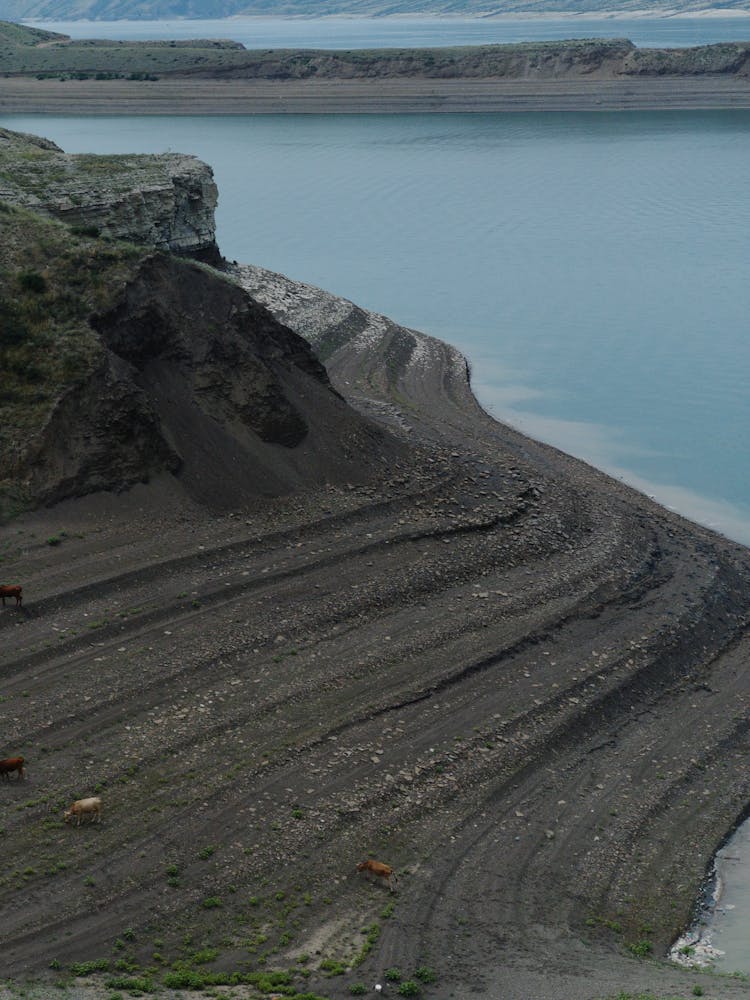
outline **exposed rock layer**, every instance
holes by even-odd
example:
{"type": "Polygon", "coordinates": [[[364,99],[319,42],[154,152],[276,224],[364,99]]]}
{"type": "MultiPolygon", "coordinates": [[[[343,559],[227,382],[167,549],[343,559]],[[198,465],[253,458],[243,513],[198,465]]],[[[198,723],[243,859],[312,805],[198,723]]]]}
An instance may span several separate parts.
{"type": "Polygon", "coordinates": [[[214,213],[218,195],[211,168],[197,158],[178,154],[99,156],[66,154],[52,142],[0,128],[0,200],[48,214],[73,226],[111,238],[149,245],[213,262],[219,259],[215,241],[214,213]]]}

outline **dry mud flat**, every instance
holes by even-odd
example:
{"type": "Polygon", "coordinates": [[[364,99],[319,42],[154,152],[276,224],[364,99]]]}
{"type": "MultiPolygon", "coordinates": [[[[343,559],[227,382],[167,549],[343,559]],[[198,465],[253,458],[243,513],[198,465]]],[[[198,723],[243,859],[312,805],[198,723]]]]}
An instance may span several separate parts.
{"type": "Polygon", "coordinates": [[[458,352],[437,342],[248,269],[239,276],[289,322],[332,310],[345,337],[327,361],[334,383],[356,406],[414,444],[412,457],[371,485],[317,492],[218,515],[188,504],[168,479],[124,494],[69,503],[18,521],[2,530],[2,577],[25,584],[26,608],[0,610],[2,752],[28,758],[28,781],[2,785],[1,974],[8,979],[49,981],[75,962],[108,960],[111,975],[183,961],[195,971],[296,967],[296,988],[343,999],[353,983],[387,983],[382,995],[399,995],[384,970],[430,967],[437,981],[422,987],[426,997],[592,998],[645,989],[687,996],[698,982],[711,997],[750,996],[747,985],[632,958],[627,947],[659,957],[686,922],[712,852],[750,802],[747,665],[750,552],[689,524],[586,466],[495,423],[475,405],[458,352]],[[61,825],[61,810],[72,798],[97,793],[104,799],[104,823],[73,829],[61,825]],[[396,896],[355,876],[355,864],[369,854],[395,865],[401,878],[396,896]],[[340,975],[324,976],[326,961],[346,967],[340,975]]]}
{"type": "Polygon", "coordinates": [[[342,80],[329,79],[296,81],[167,79],[156,81],[39,80],[13,77],[0,79],[0,113],[160,114],[401,113],[449,112],[456,113],[487,112],[750,109],[750,79],[730,76],[683,76],[616,80],[594,79],[406,79],[342,80]]]}

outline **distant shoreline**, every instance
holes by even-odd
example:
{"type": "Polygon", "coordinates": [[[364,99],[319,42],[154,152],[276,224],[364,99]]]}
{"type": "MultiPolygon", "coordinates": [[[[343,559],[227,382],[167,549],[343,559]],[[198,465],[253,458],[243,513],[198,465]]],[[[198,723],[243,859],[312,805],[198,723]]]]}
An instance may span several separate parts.
{"type": "MultiPolygon", "coordinates": [[[[378,15],[378,16],[341,13],[317,16],[297,15],[242,14],[221,18],[191,18],[172,15],[165,17],[149,19],[155,22],[166,21],[232,21],[243,20],[318,21],[337,20],[368,21],[435,20],[456,21],[460,20],[479,21],[578,20],[692,19],[713,19],[750,18],[750,9],[726,8],[714,8],[698,10],[667,10],[647,7],[639,10],[563,11],[539,11],[496,13],[484,15],[473,15],[469,13],[434,13],[428,12],[378,15]]],[[[52,23],[89,23],[94,25],[122,21],[137,20],[141,22],[146,19],[111,18],[93,19],[83,18],[20,18],[18,22],[32,27],[52,23]]]]}
{"type": "Polygon", "coordinates": [[[405,78],[368,80],[223,80],[173,78],[156,81],[39,80],[20,77],[0,79],[0,114],[187,115],[463,113],[565,111],[750,110],[750,80],[726,76],[685,77],[616,80],[566,79],[549,80],[517,79],[460,79],[446,80],[405,78]]]}

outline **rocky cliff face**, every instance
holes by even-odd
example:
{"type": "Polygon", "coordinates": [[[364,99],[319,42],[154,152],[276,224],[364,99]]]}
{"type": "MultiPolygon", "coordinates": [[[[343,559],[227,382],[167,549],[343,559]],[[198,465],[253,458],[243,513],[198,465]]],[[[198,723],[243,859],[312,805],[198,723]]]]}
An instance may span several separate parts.
{"type": "Polygon", "coordinates": [[[176,154],[99,156],[67,154],[50,141],[0,128],[0,199],[11,204],[24,206],[62,220],[82,231],[115,239],[145,244],[210,262],[219,262],[215,239],[214,213],[218,196],[210,166],[194,157],[176,154]]]}

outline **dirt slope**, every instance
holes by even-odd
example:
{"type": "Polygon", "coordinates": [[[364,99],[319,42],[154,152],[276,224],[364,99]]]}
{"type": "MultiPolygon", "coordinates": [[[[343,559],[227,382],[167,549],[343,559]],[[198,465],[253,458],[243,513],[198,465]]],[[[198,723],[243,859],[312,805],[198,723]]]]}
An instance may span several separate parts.
{"type": "MultiPolygon", "coordinates": [[[[683,521],[587,466],[493,422],[474,401],[457,351],[331,297],[250,268],[237,275],[290,326],[301,324],[325,354],[332,381],[358,409],[408,446],[375,483],[321,488],[212,516],[162,479],[124,494],[84,498],[20,520],[2,534],[3,577],[25,585],[25,609],[0,611],[3,753],[27,756],[28,781],[1,785],[4,866],[0,881],[4,976],[57,977],[74,962],[101,960],[113,972],[164,982],[167,968],[198,979],[208,972],[289,969],[296,989],[342,999],[358,981],[370,988],[397,965],[408,980],[425,965],[437,976],[423,995],[583,1000],[631,988],[690,993],[696,975],[637,960],[627,948],[659,957],[687,920],[712,851],[747,807],[749,552],[683,521]],[[102,827],[65,828],[60,811],[72,798],[96,793],[106,804],[102,827]],[[354,875],[355,863],[369,855],[396,865],[400,878],[396,897],[354,875]]],[[[747,996],[746,984],[708,979],[713,997],[747,996]]]]}
{"type": "Polygon", "coordinates": [[[322,483],[364,482],[380,475],[384,464],[404,451],[403,446],[357,415],[331,387],[326,372],[304,339],[282,325],[227,277],[211,268],[158,251],[97,238],[0,201],[0,423],[0,515],[102,490],[120,491],[164,473],[174,476],[174,488],[216,512],[255,498],[288,493],[322,483]]]}

